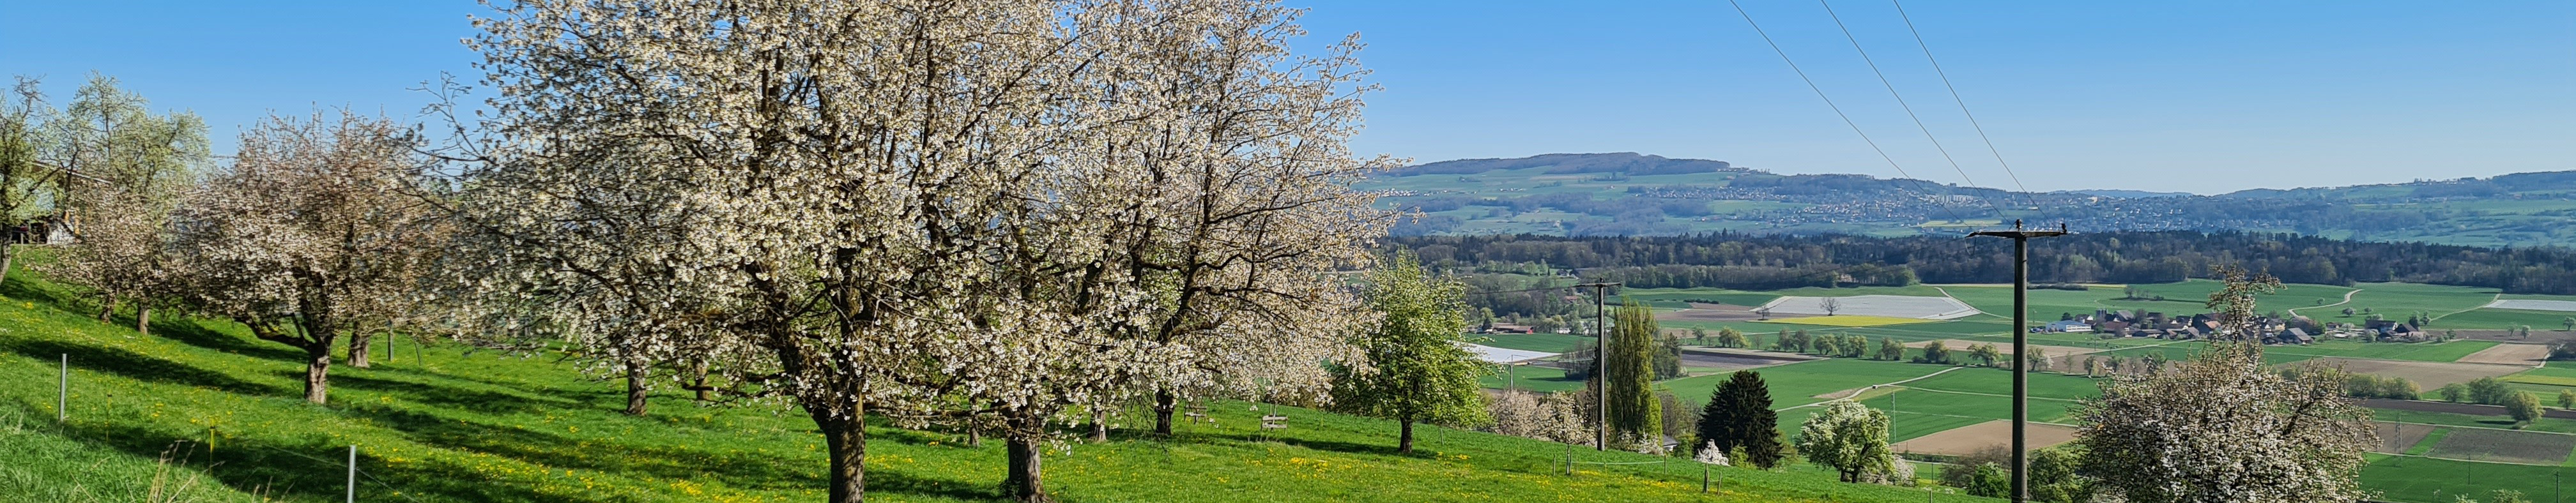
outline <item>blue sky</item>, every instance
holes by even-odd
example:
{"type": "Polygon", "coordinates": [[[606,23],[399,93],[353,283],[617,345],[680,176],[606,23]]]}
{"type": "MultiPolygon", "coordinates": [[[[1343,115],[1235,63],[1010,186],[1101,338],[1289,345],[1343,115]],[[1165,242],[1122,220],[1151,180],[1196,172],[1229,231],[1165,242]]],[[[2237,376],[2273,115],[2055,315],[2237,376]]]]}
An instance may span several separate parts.
{"type": "MultiPolygon", "coordinates": [[[[1972,2],[1917,0],[1905,6],[1967,102],[2029,189],[2115,188],[2213,193],[2246,188],[2339,185],[2576,169],[2576,1],[2301,1],[1972,2]]],[[[1370,46],[1361,56],[1386,90],[1370,99],[1369,125],[1355,147],[1428,161],[1563,152],[1633,152],[1724,160],[1779,172],[1897,175],[1820,102],[1724,2],[1564,2],[1288,0],[1312,11],[1305,20],[1316,47],[1357,31],[1370,46]]],[[[459,44],[477,4],[450,0],[389,2],[13,2],[1,10],[14,22],[0,34],[0,73],[44,76],[58,104],[92,71],[114,76],[161,107],[190,109],[206,117],[224,151],[241,128],[266,114],[342,105],[409,118],[428,98],[410,89],[444,71],[471,77],[474,56],[459,44]]],[[[1963,183],[1904,115],[1815,1],[1744,0],[1745,9],[1915,178],[1963,183]]],[[[1846,0],[1833,7],[1978,186],[2013,187],[1960,115],[1887,1],[1846,0]]]]}

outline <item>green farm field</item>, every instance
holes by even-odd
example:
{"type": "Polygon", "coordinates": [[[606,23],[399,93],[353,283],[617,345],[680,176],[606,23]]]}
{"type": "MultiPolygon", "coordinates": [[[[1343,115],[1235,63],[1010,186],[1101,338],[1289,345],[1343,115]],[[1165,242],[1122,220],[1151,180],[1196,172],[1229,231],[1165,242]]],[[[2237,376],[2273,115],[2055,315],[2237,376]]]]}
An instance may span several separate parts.
{"type": "Polygon", "coordinates": [[[1559,368],[1529,365],[1507,366],[1507,371],[1498,371],[1480,378],[1482,386],[1492,389],[1507,389],[1546,392],[1573,391],[1585,388],[1584,382],[1567,379],[1563,370],[1559,368]]]}
{"type": "Polygon", "coordinates": [[[2421,310],[2437,317],[2447,314],[2479,308],[2496,298],[2501,291],[2489,288],[2400,283],[2363,283],[2355,286],[2361,290],[2354,295],[2351,302],[2331,309],[2304,308],[2301,313],[2318,317],[2322,322],[2329,316],[2339,317],[2342,308],[2367,309],[2396,318],[2421,310]]]}
{"type": "Polygon", "coordinates": [[[2521,326],[2531,326],[2536,336],[2545,333],[2560,334],[2566,333],[2564,322],[2571,316],[2576,316],[2576,312],[2499,309],[2488,308],[2462,312],[2442,317],[2432,329],[2463,329],[2498,330],[2521,326]]]}
{"type": "MultiPolygon", "coordinates": [[[[1891,413],[1891,439],[1901,441],[2009,416],[2010,374],[1993,369],[1963,367],[1933,376],[1948,367],[1855,359],[1831,359],[1757,369],[1771,386],[1783,431],[1792,431],[1815,411],[1816,395],[1917,378],[1924,378],[1862,395],[1860,402],[1891,413]]],[[[1811,296],[1895,295],[1952,296],[1986,313],[1962,319],[1870,327],[1830,327],[1747,320],[1731,321],[1666,320],[1659,323],[1669,330],[1734,328],[1767,345],[1782,330],[1806,330],[1810,335],[1845,334],[1913,342],[1946,338],[2000,344],[2010,343],[2011,288],[2001,285],[1918,285],[1903,287],[1807,288],[1767,291],[1708,289],[1632,289],[1627,294],[1669,313],[1691,299],[1754,306],[1784,295],[1811,296]]],[[[2402,283],[2367,283],[2350,286],[2295,284],[2259,299],[2265,311],[2289,311],[2325,322],[2362,323],[2372,313],[2397,319],[2419,313],[2439,318],[2428,329],[2490,329],[2528,323],[2539,333],[2557,330],[2567,313],[2513,311],[2481,308],[2500,295],[2493,289],[2402,283]]],[[[2545,467],[2379,456],[2364,477],[2364,485],[2388,491],[2393,501],[2449,502],[2419,495],[2512,486],[2487,483],[2489,474],[2549,473],[2545,467]],[[2463,482],[2472,466],[2480,471],[2477,484],[2463,482]]],[[[2104,285],[2081,291],[2041,289],[2028,292],[2033,324],[2102,309],[2140,310],[2182,315],[2206,312],[2202,303],[2218,282],[2194,280],[2172,284],[2138,285],[2149,296],[2163,296],[2168,300],[2124,300],[2120,285],[2104,285]]],[[[2490,339],[2424,343],[2364,343],[2357,340],[2329,339],[2306,345],[2266,347],[2266,362],[2284,364],[2323,358],[2433,362],[2450,362],[2500,344],[2490,339]]],[[[2106,339],[2083,333],[2030,333],[2031,343],[2104,350],[2094,355],[2136,359],[2152,354],[2171,360],[2189,359],[2205,343],[2137,338],[2106,339]]],[[[2077,400],[2097,394],[2099,380],[2078,375],[2042,373],[2031,375],[2033,421],[2070,423],[2077,400]]],[[[2382,409],[2378,418],[2454,428],[2512,428],[2506,418],[2382,409]]],[[[2540,394],[2552,407],[2558,390],[2576,390],[2576,369],[2553,367],[2523,372],[2509,387],[2540,394]]],[[[1701,403],[1726,373],[1666,381],[1659,384],[1689,403],[1701,403]]],[[[2532,433],[2576,433],[2576,420],[2544,419],[2520,427],[2532,433]]],[[[1581,383],[1542,380],[1561,375],[1552,369],[1523,369],[1533,373],[1552,373],[1528,388],[1573,389],[1581,383]]],[[[2054,370],[2080,372],[2074,366],[2054,370]]]]}
{"type": "Polygon", "coordinates": [[[2282,362],[2270,358],[2275,355],[2297,356],[2305,358],[2328,357],[2439,362],[2451,362],[2473,353],[2493,347],[2499,343],[2491,341],[2469,340],[2458,340],[2446,342],[2402,343],[2384,342],[2368,343],[2346,340],[2330,340],[2302,346],[2275,346],[2266,348],[2267,361],[2282,362]]]}
{"type": "Polygon", "coordinates": [[[2576,468],[2462,461],[2432,458],[2370,454],[2371,463],[2363,470],[2361,478],[2363,488],[2382,492],[2381,500],[2411,503],[2452,503],[2457,495],[2467,493],[2482,500],[2488,490],[2507,489],[2519,491],[2536,501],[2550,501],[2560,477],[2576,478],[2576,468]]]}
{"type": "MultiPolygon", "coordinates": [[[[1945,366],[1835,358],[1754,369],[1764,378],[1772,393],[1774,408],[1781,408],[1827,401],[1813,396],[1918,377],[1941,371],[1945,366]]],[[[1732,377],[1730,373],[1690,377],[1660,382],[1659,386],[1673,392],[1683,401],[1694,404],[1704,404],[1716,387],[1732,377]]]]}

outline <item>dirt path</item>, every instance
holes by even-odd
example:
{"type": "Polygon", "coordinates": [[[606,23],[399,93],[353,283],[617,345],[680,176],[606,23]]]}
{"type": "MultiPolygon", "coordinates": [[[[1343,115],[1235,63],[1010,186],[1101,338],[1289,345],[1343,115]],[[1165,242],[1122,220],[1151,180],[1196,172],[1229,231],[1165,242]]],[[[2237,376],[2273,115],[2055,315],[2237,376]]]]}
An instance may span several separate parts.
{"type": "Polygon", "coordinates": [[[2501,300],[2502,293],[2498,293],[2493,296],[2488,304],[2482,304],[2465,309],[2455,311],[2434,316],[2431,318],[2438,321],[2441,318],[2474,310],[2485,308],[2485,306],[2501,300]]]}
{"type": "Polygon", "coordinates": [[[2333,304],[2288,309],[2287,311],[2293,315],[2297,315],[2300,310],[2305,309],[2314,309],[2325,308],[2349,304],[2352,300],[2354,295],[2364,290],[2364,289],[2355,288],[2346,292],[2341,302],[2333,304]]]}
{"type": "MultiPolygon", "coordinates": [[[[1910,387],[1907,389],[1928,392],[1967,395],[1997,397],[2010,398],[2012,395],[1987,393],[1944,390],[1915,387],[1910,387]]],[[[2068,402],[2080,402],[2080,400],[2059,398],[2041,397],[2027,397],[2032,400],[2068,402]]]]}
{"type": "Polygon", "coordinates": [[[1976,311],[1981,315],[1992,316],[2005,319],[2011,319],[2008,317],[1992,314],[1984,311],[1973,304],[1957,298],[1948,292],[1945,288],[1938,286],[1932,286],[1935,290],[1941,293],[1944,297],[1949,298],[1976,311]]]}
{"type": "MultiPolygon", "coordinates": [[[[1851,389],[1815,396],[1810,398],[1825,398],[1830,397],[1827,402],[1837,399],[1852,397],[1876,388],[1897,385],[1929,378],[1968,367],[1960,367],[1952,367],[1921,376],[1888,383],[1876,384],[1864,387],[1851,389]]],[[[1781,408],[1774,410],[1785,410],[1820,405],[1826,402],[1818,402],[1781,408]]]]}

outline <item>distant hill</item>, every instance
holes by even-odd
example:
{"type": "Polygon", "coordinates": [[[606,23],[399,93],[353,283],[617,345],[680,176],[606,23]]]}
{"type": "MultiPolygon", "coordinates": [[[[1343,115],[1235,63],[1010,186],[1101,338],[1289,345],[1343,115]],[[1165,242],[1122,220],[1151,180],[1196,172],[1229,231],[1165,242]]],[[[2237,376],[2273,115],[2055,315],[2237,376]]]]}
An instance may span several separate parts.
{"type": "Polygon", "coordinates": [[[2061,191],[2057,193],[2067,193],[2106,197],[2131,198],[2184,197],[2194,196],[2198,194],[2183,192],[2161,192],[2130,190],[2102,189],[2088,189],[2084,190],[2061,191]]]}
{"type": "Polygon", "coordinates": [[[2097,232],[2178,230],[2284,232],[2340,239],[2423,242],[2488,246],[2576,245],[2576,176],[2576,171],[2510,174],[2502,176],[2339,187],[2248,190],[2213,196],[2111,188],[2043,193],[2027,193],[1852,174],[1786,175],[1738,167],[1719,160],[1677,159],[1634,153],[1598,153],[1442,161],[1396,169],[1363,182],[1362,188],[1382,191],[1384,207],[1422,211],[1423,218],[1398,226],[1398,234],[1681,235],[1724,231],[1763,234],[1845,234],[1887,236],[1954,233],[2021,220],[2097,232]]]}
{"type": "Polygon", "coordinates": [[[1546,168],[1544,172],[1551,174],[1586,173],[1618,173],[1641,175],[1712,173],[1739,169],[1723,161],[1688,159],[1671,159],[1659,156],[1630,153],[1607,153],[1603,154],[1549,154],[1513,159],[1464,159],[1429,163],[1395,170],[1393,176],[1445,174],[1476,174],[1499,170],[1515,170],[1529,168],[1546,168]]]}

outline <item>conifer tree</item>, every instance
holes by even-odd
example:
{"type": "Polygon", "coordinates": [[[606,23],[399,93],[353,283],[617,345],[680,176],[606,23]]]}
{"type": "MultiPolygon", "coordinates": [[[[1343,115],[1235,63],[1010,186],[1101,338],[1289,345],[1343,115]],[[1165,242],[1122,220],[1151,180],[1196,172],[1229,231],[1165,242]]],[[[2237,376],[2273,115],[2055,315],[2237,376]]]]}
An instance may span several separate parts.
{"type": "Polygon", "coordinates": [[[1772,400],[1765,381],[1757,371],[1745,370],[1735,373],[1713,393],[1703,412],[1698,429],[1703,449],[1715,449],[1733,454],[1740,448],[1743,456],[1734,461],[1764,468],[1775,466],[1784,454],[1776,427],[1777,415],[1771,408],[1772,400]]]}

